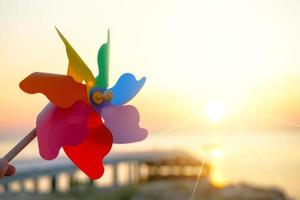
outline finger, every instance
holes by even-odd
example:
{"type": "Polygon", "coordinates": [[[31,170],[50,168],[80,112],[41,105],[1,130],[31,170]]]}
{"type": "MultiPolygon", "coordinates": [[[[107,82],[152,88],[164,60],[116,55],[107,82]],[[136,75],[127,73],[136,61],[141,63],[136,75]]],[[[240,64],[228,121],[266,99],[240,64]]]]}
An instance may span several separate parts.
{"type": "Polygon", "coordinates": [[[14,166],[10,165],[9,165],[7,170],[5,174],[5,176],[11,176],[15,174],[16,170],[16,168],[14,166]]]}
{"type": "Polygon", "coordinates": [[[4,176],[8,168],[8,162],[5,160],[1,159],[0,162],[0,177],[4,176]]]}

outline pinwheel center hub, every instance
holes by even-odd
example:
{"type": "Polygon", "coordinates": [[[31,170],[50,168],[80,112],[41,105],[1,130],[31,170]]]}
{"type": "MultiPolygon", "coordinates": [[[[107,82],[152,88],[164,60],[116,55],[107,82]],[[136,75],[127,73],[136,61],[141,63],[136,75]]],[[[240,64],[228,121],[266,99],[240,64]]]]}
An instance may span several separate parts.
{"type": "Polygon", "coordinates": [[[112,93],[111,91],[106,91],[103,93],[102,93],[99,91],[95,91],[92,96],[92,99],[93,103],[97,104],[98,105],[99,105],[105,101],[111,101],[112,99],[113,94],[112,93]]]}

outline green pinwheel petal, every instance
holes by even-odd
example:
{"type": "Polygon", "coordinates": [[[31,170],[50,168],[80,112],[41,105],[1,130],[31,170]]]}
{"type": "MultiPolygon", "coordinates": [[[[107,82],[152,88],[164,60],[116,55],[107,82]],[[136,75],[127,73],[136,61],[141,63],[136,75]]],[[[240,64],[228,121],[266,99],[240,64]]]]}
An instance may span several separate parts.
{"type": "Polygon", "coordinates": [[[109,64],[110,38],[110,33],[108,29],[108,33],[107,42],[103,44],[100,48],[98,52],[98,56],[97,60],[98,64],[99,74],[96,78],[96,86],[100,88],[106,89],[108,87],[109,71],[109,64]]]}

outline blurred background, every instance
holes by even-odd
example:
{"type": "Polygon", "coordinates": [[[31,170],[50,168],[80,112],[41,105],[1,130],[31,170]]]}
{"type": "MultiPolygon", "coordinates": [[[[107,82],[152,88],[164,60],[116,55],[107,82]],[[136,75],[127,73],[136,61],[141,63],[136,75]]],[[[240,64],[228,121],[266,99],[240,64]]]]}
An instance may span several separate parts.
{"type": "MultiPolygon", "coordinates": [[[[211,166],[209,180],[214,187],[223,188],[233,184],[245,183],[261,187],[276,187],[293,198],[300,199],[300,103],[300,8],[300,2],[295,0],[267,0],[263,1],[231,0],[155,0],[93,1],[49,0],[41,1],[33,0],[21,1],[1,0],[0,5],[0,91],[1,95],[0,114],[0,155],[4,155],[12,146],[34,127],[36,117],[48,101],[43,95],[27,95],[19,89],[18,85],[26,76],[35,71],[66,74],[68,62],[64,46],[53,26],[59,28],[96,76],[97,74],[97,50],[106,40],[108,27],[111,32],[110,75],[110,85],[114,84],[120,75],[126,72],[131,72],[139,78],[146,76],[147,82],[144,88],[130,104],[134,105],[138,108],[141,118],[141,126],[149,129],[150,135],[145,141],[134,144],[113,146],[113,152],[169,151],[175,149],[181,149],[211,166]]],[[[15,162],[23,160],[40,160],[36,142],[32,143],[18,156],[15,162]]],[[[198,185],[195,179],[190,185],[191,192],[198,185]]],[[[64,158],[63,151],[60,158],[64,158]]]]}

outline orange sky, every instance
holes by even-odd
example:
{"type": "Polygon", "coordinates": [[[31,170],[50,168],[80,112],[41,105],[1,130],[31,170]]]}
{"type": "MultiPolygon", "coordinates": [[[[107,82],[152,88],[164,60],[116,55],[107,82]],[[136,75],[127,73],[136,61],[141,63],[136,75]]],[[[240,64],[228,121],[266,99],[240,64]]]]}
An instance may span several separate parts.
{"type": "MultiPolygon", "coordinates": [[[[58,26],[74,47],[96,75],[97,70],[96,57],[98,49],[105,40],[107,27],[111,29],[111,86],[123,72],[131,72],[139,77],[146,76],[148,80],[144,88],[132,103],[138,106],[141,113],[142,125],[154,132],[160,132],[179,123],[190,117],[195,120],[178,131],[204,129],[211,124],[202,113],[203,106],[208,102],[216,100],[224,102],[229,111],[223,123],[231,120],[242,119],[252,127],[259,129],[269,128],[276,129],[286,128],[282,122],[267,119],[264,113],[295,123],[300,123],[299,117],[300,109],[298,105],[300,98],[299,74],[300,70],[299,41],[300,25],[299,6],[297,1],[238,1],[216,1],[182,1],[142,1],[138,0],[120,1],[83,1],[79,3],[72,1],[13,1],[5,0],[0,2],[0,71],[1,97],[0,114],[0,134],[22,133],[34,126],[36,115],[48,101],[42,95],[27,95],[18,88],[18,83],[29,74],[36,71],[66,74],[67,62],[64,46],[55,31],[54,26],[58,26]]],[[[230,127],[229,122],[225,127],[230,127]]]]}

